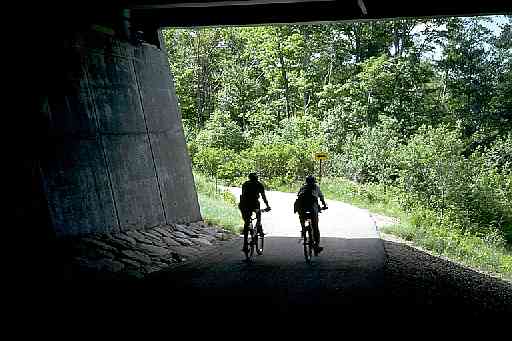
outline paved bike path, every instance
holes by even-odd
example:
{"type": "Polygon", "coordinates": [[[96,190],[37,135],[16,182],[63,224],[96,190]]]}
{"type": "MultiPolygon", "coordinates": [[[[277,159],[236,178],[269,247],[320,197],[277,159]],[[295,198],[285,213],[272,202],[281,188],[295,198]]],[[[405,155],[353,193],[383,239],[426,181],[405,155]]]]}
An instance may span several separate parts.
{"type": "MultiPolygon", "coordinates": [[[[322,244],[325,248],[319,257],[314,257],[311,265],[305,263],[302,245],[299,241],[299,225],[297,215],[293,215],[293,206],[294,194],[268,191],[266,195],[273,210],[265,213],[261,219],[266,233],[264,255],[255,257],[251,263],[245,262],[241,250],[242,238],[236,239],[210,251],[201,258],[157,274],[152,279],[153,285],[162,285],[169,291],[181,294],[172,301],[182,309],[189,308],[194,311],[199,307],[210,312],[220,308],[229,310],[242,308],[247,299],[254,298],[262,304],[261,308],[268,313],[272,311],[293,312],[296,307],[306,305],[321,307],[334,307],[343,304],[358,308],[379,306],[378,300],[382,297],[383,285],[384,248],[373,221],[368,212],[339,202],[328,201],[329,209],[321,215],[320,222],[322,244]]],[[[239,189],[232,189],[237,198],[239,189]]]]}
{"type": "MultiPolygon", "coordinates": [[[[358,238],[380,238],[374,221],[367,210],[361,209],[342,202],[330,200],[326,200],[329,209],[321,212],[319,216],[319,224],[322,237],[329,237],[353,239],[358,238]]],[[[266,191],[266,195],[272,210],[268,212],[263,213],[262,222],[265,232],[267,236],[279,236],[292,237],[299,236],[300,227],[298,215],[293,213],[293,204],[296,197],[296,193],[288,193],[273,191],[266,191]]],[[[230,192],[234,194],[235,198],[238,200],[241,193],[241,189],[237,187],[229,187],[230,192]]],[[[263,209],[265,207],[261,199],[260,200],[263,209]]]]}

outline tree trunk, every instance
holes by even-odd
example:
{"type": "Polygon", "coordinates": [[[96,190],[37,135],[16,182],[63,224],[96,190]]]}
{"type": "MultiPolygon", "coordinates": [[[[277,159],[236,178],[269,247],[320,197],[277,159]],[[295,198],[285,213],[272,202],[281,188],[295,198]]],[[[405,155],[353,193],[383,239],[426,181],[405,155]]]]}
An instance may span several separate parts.
{"type": "Polygon", "coordinates": [[[281,37],[279,34],[278,39],[278,55],[281,66],[281,72],[284,84],[285,90],[285,102],[286,112],[287,118],[290,118],[291,106],[290,107],[289,94],[289,87],[285,62],[281,47],[281,43],[280,41],[281,37]]]}
{"type": "Polygon", "coordinates": [[[356,62],[358,63],[360,62],[362,58],[361,55],[361,50],[360,29],[360,25],[356,23],[355,26],[355,32],[354,30],[355,38],[355,44],[356,62]]]}
{"type": "Polygon", "coordinates": [[[400,57],[401,53],[400,38],[399,26],[397,22],[396,21],[393,25],[394,41],[394,49],[395,49],[394,53],[394,57],[400,57]]]}
{"type": "MultiPolygon", "coordinates": [[[[305,46],[303,56],[303,70],[304,76],[307,80],[307,74],[309,63],[309,58],[310,58],[308,46],[308,40],[307,28],[305,28],[303,32],[304,46],[305,46]]],[[[307,113],[309,101],[309,94],[306,86],[304,89],[303,98],[303,114],[306,115],[307,113]]]]}
{"type": "Polygon", "coordinates": [[[202,124],[201,115],[202,110],[201,95],[201,70],[200,45],[200,35],[198,32],[196,42],[196,68],[195,66],[196,73],[195,77],[196,81],[196,110],[197,128],[201,128],[202,124]]]}

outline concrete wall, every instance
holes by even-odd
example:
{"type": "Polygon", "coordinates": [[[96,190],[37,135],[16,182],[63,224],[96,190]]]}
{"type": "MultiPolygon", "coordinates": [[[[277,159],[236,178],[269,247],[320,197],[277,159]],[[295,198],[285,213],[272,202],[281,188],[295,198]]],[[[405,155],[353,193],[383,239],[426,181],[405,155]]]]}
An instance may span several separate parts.
{"type": "Polygon", "coordinates": [[[64,235],[146,228],[173,222],[188,222],[201,220],[200,212],[172,79],[165,52],[152,45],[146,44],[135,46],[104,33],[91,31],[75,34],[64,41],[59,52],[53,54],[52,60],[55,68],[49,83],[47,102],[42,111],[47,127],[47,133],[41,155],[40,165],[43,188],[49,209],[50,223],[57,235],[64,235]]]}

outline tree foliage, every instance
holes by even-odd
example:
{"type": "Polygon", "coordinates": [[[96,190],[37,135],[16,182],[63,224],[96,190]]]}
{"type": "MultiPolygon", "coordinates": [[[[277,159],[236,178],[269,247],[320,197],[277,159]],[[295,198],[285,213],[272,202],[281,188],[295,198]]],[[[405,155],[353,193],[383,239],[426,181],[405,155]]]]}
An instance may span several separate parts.
{"type": "Polygon", "coordinates": [[[499,234],[512,242],[512,146],[512,17],[493,17],[410,19],[316,25],[286,25],[192,29],[166,29],[164,34],[190,153],[195,169],[233,184],[239,184],[250,171],[257,171],[270,187],[303,179],[307,174],[319,172],[312,155],[319,151],[329,152],[330,158],[324,168],[331,176],[340,176],[360,183],[380,185],[401,192],[399,200],[405,209],[421,208],[451,221],[452,225],[473,233],[499,234]]]}

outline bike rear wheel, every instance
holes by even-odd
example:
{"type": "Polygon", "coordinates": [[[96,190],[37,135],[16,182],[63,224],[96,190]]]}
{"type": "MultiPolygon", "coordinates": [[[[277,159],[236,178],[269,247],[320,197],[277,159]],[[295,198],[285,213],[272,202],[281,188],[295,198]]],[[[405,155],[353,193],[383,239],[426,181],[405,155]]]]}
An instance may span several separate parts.
{"type": "Polygon", "coordinates": [[[247,239],[247,244],[244,245],[243,249],[244,255],[245,253],[246,260],[250,260],[253,257],[255,248],[255,229],[251,226],[249,229],[247,239]]]}
{"type": "Polygon", "coordinates": [[[249,230],[250,236],[249,248],[248,257],[246,254],[247,259],[250,260],[254,255],[255,248],[257,241],[257,235],[254,227],[251,227],[250,232],[249,230]]]}
{"type": "Polygon", "coordinates": [[[250,242],[248,242],[247,245],[244,245],[243,251],[245,255],[246,260],[250,260],[251,256],[250,246],[250,242]]]}
{"type": "Polygon", "coordinates": [[[310,263],[312,258],[313,250],[313,242],[311,226],[309,224],[306,228],[306,232],[305,232],[303,244],[304,250],[304,256],[307,263],[310,263]]]}

